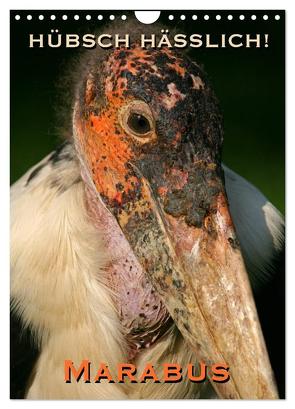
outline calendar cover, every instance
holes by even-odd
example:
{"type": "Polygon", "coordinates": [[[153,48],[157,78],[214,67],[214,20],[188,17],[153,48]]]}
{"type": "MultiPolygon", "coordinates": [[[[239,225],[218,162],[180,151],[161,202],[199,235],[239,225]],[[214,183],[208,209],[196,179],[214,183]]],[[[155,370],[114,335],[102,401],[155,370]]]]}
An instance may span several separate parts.
{"type": "Polygon", "coordinates": [[[285,399],[284,172],[285,134],[285,12],[281,10],[169,10],[155,12],[124,10],[10,10],[11,180],[11,264],[10,371],[11,399],[49,400],[200,399],[285,399]]]}

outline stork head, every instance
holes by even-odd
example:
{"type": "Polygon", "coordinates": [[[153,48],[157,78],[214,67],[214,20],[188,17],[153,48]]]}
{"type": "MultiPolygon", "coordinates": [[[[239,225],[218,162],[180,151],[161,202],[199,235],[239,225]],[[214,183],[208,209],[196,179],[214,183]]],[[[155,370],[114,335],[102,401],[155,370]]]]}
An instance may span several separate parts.
{"type": "Polygon", "coordinates": [[[203,70],[187,57],[169,49],[143,49],[134,43],[131,48],[110,50],[104,60],[97,63],[93,60],[79,86],[76,99],[73,122],[75,142],[89,180],[99,199],[117,221],[134,254],[154,285],[183,336],[200,359],[208,363],[226,363],[230,368],[231,381],[213,385],[220,396],[230,398],[276,398],[276,390],[253,299],[228,206],[221,166],[221,151],[223,136],[222,121],[215,96],[203,70]]]}

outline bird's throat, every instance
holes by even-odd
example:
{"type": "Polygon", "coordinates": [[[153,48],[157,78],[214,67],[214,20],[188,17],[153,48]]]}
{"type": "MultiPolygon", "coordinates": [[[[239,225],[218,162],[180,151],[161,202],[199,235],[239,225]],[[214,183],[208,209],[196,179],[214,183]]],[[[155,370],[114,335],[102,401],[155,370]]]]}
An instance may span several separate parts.
{"type": "Polygon", "coordinates": [[[129,359],[134,359],[138,352],[144,348],[148,348],[158,340],[167,330],[171,326],[173,322],[169,314],[138,261],[116,220],[112,215],[98,199],[96,194],[90,187],[86,185],[86,198],[88,213],[91,218],[93,223],[100,232],[102,236],[106,251],[111,257],[110,262],[107,268],[107,278],[109,286],[114,294],[114,300],[122,326],[122,330],[130,346],[129,359]]]}

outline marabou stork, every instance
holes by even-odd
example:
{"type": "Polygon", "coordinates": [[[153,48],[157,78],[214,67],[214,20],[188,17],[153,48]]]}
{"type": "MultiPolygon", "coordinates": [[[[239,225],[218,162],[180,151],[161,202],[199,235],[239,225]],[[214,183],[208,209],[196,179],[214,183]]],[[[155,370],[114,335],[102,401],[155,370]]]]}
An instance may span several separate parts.
{"type": "Polygon", "coordinates": [[[270,272],[273,259],[284,247],[284,223],[280,214],[255,187],[221,163],[221,149],[223,138],[222,120],[214,93],[204,71],[184,54],[170,49],[141,49],[135,41],[129,49],[113,49],[88,52],[81,65],[80,79],[76,84],[72,115],[73,136],[29,171],[13,185],[11,193],[11,259],[12,269],[11,290],[13,310],[24,328],[29,328],[40,354],[26,382],[26,398],[53,399],[196,398],[215,395],[225,398],[277,398],[277,393],[244,263],[252,284],[263,280],[270,272]],[[139,373],[149,361],[160,373],[163,363],[176,362],[185,368],[188,363],[209,362],[224,362],[229,365],[231,378],[227,383],[193,383],[186,379],[177,383],[107,383],[64,382],[64,359],[69,359],[76,363],[88,358],[94,365],[104,361],[112,372],[120,362],[135,362],[139,373]]]}

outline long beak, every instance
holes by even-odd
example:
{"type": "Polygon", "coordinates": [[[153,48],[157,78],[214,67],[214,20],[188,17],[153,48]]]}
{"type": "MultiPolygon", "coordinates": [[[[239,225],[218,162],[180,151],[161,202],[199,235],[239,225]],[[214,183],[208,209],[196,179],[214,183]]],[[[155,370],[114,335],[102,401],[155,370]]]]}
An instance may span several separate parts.
{"type": "Polygon", "coordinates": [[[230,380],[224,384],[211,382],[219,397],[235,399],[277,399],[278,395],[246,271],[236,237],[230,214],[221,176],[216,176],[221,187],[217,193],[213,188],[210,203],[210,210],[202,215],[202,223],[188,223],[184,216],[176,212],[172,215],[165,206],[165,194],[161,197],[147,179],[135,169],[137,176],[141,183],[141,196],[133,201],[131,206],[117,215],[117,219],[135,254],[143,267],[149,275],[154,287],[162,297],[167,308],[182,334],[196,354],[197,358],[207,363],[224,363],[229,366],[230,380]]]}

